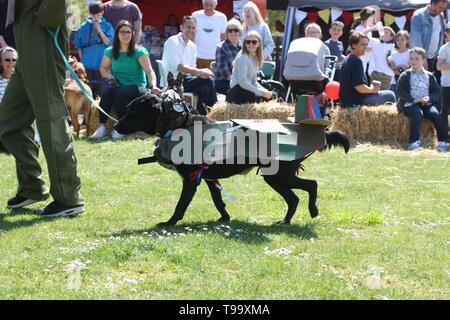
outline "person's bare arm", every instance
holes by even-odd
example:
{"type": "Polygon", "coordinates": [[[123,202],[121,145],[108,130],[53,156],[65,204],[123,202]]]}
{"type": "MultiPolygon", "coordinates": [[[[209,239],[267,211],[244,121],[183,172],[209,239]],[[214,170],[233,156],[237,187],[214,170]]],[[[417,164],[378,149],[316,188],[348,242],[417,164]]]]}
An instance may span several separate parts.
{"type": "Polygon", "coordinates": [[[138,61],[142,68],[145,72],[147,76],[148,82],[151,85],[153,94],[159,94],[161,90],[157,87],[156,82],[157,78],[155,73],[151,65],[151,63],[148,55],[144,55],[140,57],[139,57],[138,61]]]}
{"type": "Polygon", "coordinates": [[[104,45],[106,46],[110,45],[110,41],[108,37],[106,36],[102,30],[98,21],[94,21],[93,24],[101,39],[104,45]]]}
{"type": "Polygon", "coordinates": [[[111,64],[111,60],[105,55],[103,58],[100,68],[100,72],[102,77],[109,80],[115,80],[114,77],[110,71],[111,64]]]}
{"type": "Polygon", "coordinates": [[[6,42],[3,36],[1,34],[0,37],[0,48],[7,47],[9,46],[6,42]]]}
{"type": "Polygon", "coordinates": [[[141,40],[142,26],[142,20],[138,20],[134,22],[135,38],[136,45],[137,44],[139,44],[141,40]]]}
{"type": "Polygon", "coordinates": [[[200,77],[204,79],[208,79],[209,77],[213,76],[213,72],[209,69],[205,68],[206,69],[200,69],[188,67],[184,65],[180,64],[179,63],[177,70],[185,74],[189,74],[195,76],[200,77]]]}
{"type": "Polygon", "coordinates": [[[377,93],[379,91],[379,87],[377,86],[370,86],[370,87],[366,85],[362,84],[354,87],[358,92],[363,94],[370,93],[377,93]]]}
{"type": "Polygon", "coordinates": [[[446,71],[450,70],[450,64],[446,63],[446,60],[442,58],[439,58],[437,62],[437,67],[436,65],[437,70],[442,71],[446,71]]]}

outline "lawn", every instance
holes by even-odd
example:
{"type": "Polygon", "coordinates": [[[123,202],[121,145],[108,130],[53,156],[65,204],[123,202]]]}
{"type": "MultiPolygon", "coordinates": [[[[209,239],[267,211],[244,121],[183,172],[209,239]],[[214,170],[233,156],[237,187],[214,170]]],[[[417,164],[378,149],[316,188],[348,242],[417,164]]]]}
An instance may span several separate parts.
{"type": "Polygon", "coordinates": [[[450,153],[443,154],[430,150],[411,152],[370,145],[358,145],[346,155],[340,150],[317,154],[305,161],[306,170],[301,177],[317,179],[319,184],[318,205],[321,213],[319,218],[312,220],[307,211],[306,194],[297,190],[301,201],[291,226],[274,226],[273,222],[282,218],[286,208],[282,199],[254,172],[222,181],[223,186],[237,199],[237,203],[226,202],[233,220],[228,225],[214,222],[219,216],[203,183],[182,221],[176,228],[158,229],[155,224],[170,218],[181,190],[180,178],[176,174],[157,165],[136,166],[136,159],[150,153],[153,143],[150,139],[115,142],[93,143],[79,139],[76,144],[83,194],[87,202],[86,213],[76,218],[48,219],[33,215],[32,208],[11,212],[5,208],[6,199],[14,195],[16,186],[14,163],[11,157],[0,155],[0,295],[0,299],[450,299],[450,153]]]}

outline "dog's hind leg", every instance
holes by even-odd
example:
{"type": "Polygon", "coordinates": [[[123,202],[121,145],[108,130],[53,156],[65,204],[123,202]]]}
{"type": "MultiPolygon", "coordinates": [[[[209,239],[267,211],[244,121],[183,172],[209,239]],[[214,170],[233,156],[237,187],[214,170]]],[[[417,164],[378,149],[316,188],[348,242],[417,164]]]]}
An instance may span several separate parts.
{"type": "Polygon", "coordinates": [[[182,219],[184,215],[187,208],[191,202],[196,192],[198,185],[197,183],[189,180],[183,180],[183,185],[182,192],[174,213],[171,218],[167,222],[159,223],[158,226],[174,226],[178,221],[182,219]]]}
{"type": "Polygon", "coordinates": [[[283,220],[277,222],[277,224],[289,224],[292,218],[296,211],[298,205],[299,199],[291,189],[287,187],[285,182],[277,176],[272,175],[264,176],[264,181],[268,184],[283,197],[288,206],[288,209],[286,215],[283,220]]]}
{"type": "Polygon", "coordinates": [[[310,213],[311,217],[314,218],[320,214],[316,205],[317,193],[317,181],[313,180],[302,179],[294,175],[289,177],[285,181],[288,186],[293,189],[300,189],[308,192],[309,196],[308,208],[310,213]]]}
{"type": "Polygon", "coordinates": [[[215,206],[221,215],[221,219],[220,217],[218,221],[221,222],[226,222],[230,221],[230,217],[225,208],[226,205],[223,200],[222,197],[220,190],[216,187],[215,182],[210,180],[205,180],[206,184],[207,184],[215,206]]]}

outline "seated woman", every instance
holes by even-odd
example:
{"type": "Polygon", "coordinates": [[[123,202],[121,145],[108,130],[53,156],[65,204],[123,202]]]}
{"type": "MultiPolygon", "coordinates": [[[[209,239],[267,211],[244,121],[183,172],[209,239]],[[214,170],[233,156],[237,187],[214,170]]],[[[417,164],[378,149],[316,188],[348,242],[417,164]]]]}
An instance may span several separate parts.
{"type": "MultiPolygon", "coordinates": [[[[108,83],[103,90],[100,105],[106,112],[110,113],[113,105],[116,110],[118,120],[126,114],[126,106],[134,99],[148,92],[147,85],[147,79],[153,94],[159,94],[160,90],[156,85],[156,76],[151,66],[148,52],[146,48],[136,45],[134,39],[134,30],[132,25],[127,21],[123,20],[117,25],[112,47],[106,49],[100,69],[102,76],[108,83]]],[[[95,139],[99,139],[106,136],[106,130],[105,126],[107,119],[106,114],[100,113],[100,125],[96,131],[91,137],[95,139]]],[[[113,140],[122,139],[124,136],[113,130],[111,135],[113,140]]]]}
{"type": "Polygon", "coordinates": [[[268,99],[272,99],[272,93],[260,85],[257,81],[257,74],[263,62],[263,56],[261,42],[261,38],[258,32],[254,31],[250,31],[247,35],[244,40],[243,48],[236,58],[234,62],[232,77],[230,85],[230,90],[227,96],[227,102],[239,104],[260,102],[263,98],[268,99]]]}
{"type": "Polygon", "coordinates": [[[14,70],[17,60],[17,53],[15,49],[10,47],[5,47],[0,50],[0,103],[2,100],[7,86],[13,74],[14,70]]]}
{"type": "Polygon", "coordinates": [[[242,27],[240,22],[236,19],[232,19],[228,22],[226,30],[227,39],[220,43],[216,51],[216,61],[213,70],[215,77],[215,86],[217,92],[226,95],[229,91],[232,72],[232,64],[238,53],[242,48],[239,40],[242,33],[242,27]]]}

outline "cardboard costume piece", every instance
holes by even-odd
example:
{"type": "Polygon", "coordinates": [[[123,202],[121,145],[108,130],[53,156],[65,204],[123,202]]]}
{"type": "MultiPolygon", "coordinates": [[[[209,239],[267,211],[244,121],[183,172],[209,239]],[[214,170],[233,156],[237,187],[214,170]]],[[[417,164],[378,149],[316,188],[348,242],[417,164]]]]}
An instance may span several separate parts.
{"type": "Polygon", "coordinates": [[[290,161],[301,159],[326,145],[324,130],[331,123],[327,120],[321,119],[319,107],[315,97],[303,95],[298,99],[295,110],[295,123],[281,123],[277,120],[243,119],[235,119],[208,124],[198,123],[188,128],[173,132],[171,136],[160,139],[154,154],[158,161],[167,164],[185,164],[190,165],[208,163],[226,163],[238,157],[245,158],[247,162],[266,163],[270,161],[290,161]]]}

